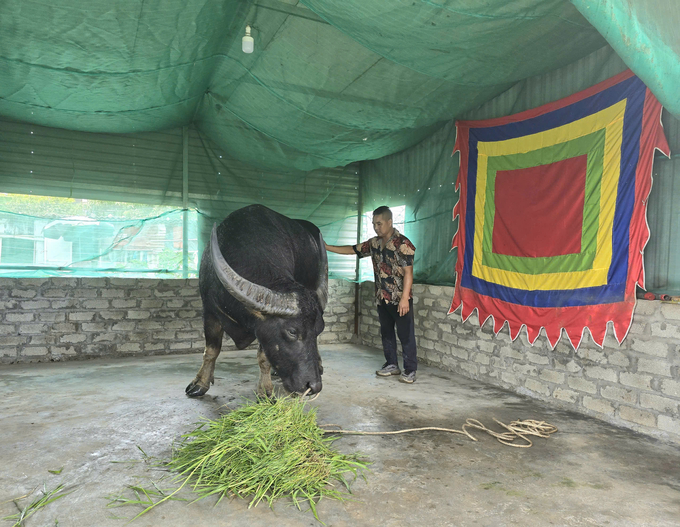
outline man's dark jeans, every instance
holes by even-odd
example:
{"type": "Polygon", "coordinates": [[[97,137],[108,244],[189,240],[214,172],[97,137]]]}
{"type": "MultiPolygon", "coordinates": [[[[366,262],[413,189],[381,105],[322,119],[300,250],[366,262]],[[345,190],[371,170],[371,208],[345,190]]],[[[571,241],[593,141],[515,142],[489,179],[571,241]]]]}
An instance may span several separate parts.
{"type": "Polygon", "coordinates": [[[417,355],[415,337],[413,306],[412,298],[409,302],[409,312],[403,317],[398,315],[398,306],[393,304],[386,304],[382,301],[378,306],[378,312],[381,329],[382,342],[385,358],[388,364],[398,365],[397,358],[397,334],[402,345],[403,357],[403,369],[407,373],[417,370],[417,355]],[[396,336],[395,334],[395,326],[396,324],[396,336]]]}

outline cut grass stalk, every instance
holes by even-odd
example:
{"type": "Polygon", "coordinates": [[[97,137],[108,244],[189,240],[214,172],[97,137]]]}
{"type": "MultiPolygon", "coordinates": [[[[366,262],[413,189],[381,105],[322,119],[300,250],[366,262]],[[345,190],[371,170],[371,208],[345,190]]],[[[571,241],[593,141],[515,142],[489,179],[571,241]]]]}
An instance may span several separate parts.
{"type": "Polygon", "coordinates": [[[30,503],[23,508],[17,503],[18,499],[13,501],[19,510],[19,512],[13,515],[8,516],[1,518],[4,520],[15,521],[12,527],[23,527],[25,520],[49,504],[69,494],[71,492],[64,492],[64,486],[62,483],[53,489],[48,491],[46,486],[44,483],[42,492],[42,496],[37,497],[30,503]]]}
{"type": "Polygon", "coordinates": [[[159,501],[165,498],[181,501],[187,501],[182,498],[171,497],[172,490],[166,490],[160,489],[153,480],[151,483],[155,490],[146,488],[139,485],[128,485],[127,488],[133,492],[135,499],[128,498],[122,495],[112,496],[106,497],[109,501],[106,508],[112,508],[129,505],[140,505],[144,507],[149,507],[153,506],[159,501]]]}

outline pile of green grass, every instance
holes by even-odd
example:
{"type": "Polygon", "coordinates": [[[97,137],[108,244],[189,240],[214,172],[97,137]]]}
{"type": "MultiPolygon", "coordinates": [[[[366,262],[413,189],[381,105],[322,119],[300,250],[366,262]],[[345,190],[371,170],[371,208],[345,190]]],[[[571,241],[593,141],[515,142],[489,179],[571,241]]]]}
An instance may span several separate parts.
{"type": "Polygon", "coordinates": [[[345,455],[334,450],[330,444],[338,437],[328,437],[317,425],[316,409],[306,409],[302,399],[288,397],[273,401],[262,399],[249,403],[214,420],[206,420],[197,425],[196,429],[183,436],[180,444],[175,448],[168,469],[177,472],[177,481],[182,483],[181,488],[188,484],[201,498],[218,495],[220,500],[227,495],[251,499],[249,508],[264,500],[271,506],[276,499],[287,495],[300,510],[307,503],[317,520],[316,503],[323,497],[346,500],[350,489],[349,475],[358,476],[368,465],[359,455],[345,455]],[[333,486],[336,481],[342,486],[333,486]]]}

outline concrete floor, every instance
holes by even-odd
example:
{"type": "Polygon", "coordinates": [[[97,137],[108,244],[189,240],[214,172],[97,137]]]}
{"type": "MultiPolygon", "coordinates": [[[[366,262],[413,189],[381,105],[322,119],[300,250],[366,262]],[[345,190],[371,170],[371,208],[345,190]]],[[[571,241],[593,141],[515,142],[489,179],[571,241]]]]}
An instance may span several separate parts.
{"type": "MultiPolygon", "coordinates": [[[[364,452],[373,464],[365,482],[359,478],[353,486],[355,502],[324,500],[317,506],[321,519],[329,526],[425,526],[680,525],[680,448],[585,417],[555,409],[535,401],[431,367],[421,366],[416,384],[408,386],[391,379],[376,378],[373,371],[383,363],[380,351],[354,345],[334,345],[321,348],[325,369],[323,393],[315,402],[320,423],[338,423],[347,429],[392,430],[423,426],[458,428],[471,416],[490,426],[494,416],[505,422],[515,419],[541,419],[556,425],[560,431],[549,439],[536,439],[532,449],[512,449],[479,432],[479,443],[458,435],[436,432],[420,432],[394,436],[345,436],[333,444],[343,452],[364,452]]],[[[0,366],[0,518],[17,511],[11,500],[45,483],[51,488],[62,482],[74,491],[26,521],[26,527],[49,526],[122,526],[139,511],[133,506],[107,510],[107,496],[121,493],[129,483],[149,487],[165,473],[143,462],[138,446],[155,459],[168,459],[172,442],[202,416],[216,417],[222,405],[236,406],[242,396],[252,396],[258,373],[254,351],[225,352],[217,363],[216,383],[204,398],[188,399],[183,391],[200,366],[200,355],[167,356],[80,362],[0,366]],[[47,472],[64,467],[59,476],[47,472]]],[[[132,523],[138,526],[318,526],[311,513],[298,511],[285,500],[276,502],[273,510],[263,503],[248,511],[245,499],[227,499],[216,505],[213,498],[194,503],[168,502],[132,523]]]]}

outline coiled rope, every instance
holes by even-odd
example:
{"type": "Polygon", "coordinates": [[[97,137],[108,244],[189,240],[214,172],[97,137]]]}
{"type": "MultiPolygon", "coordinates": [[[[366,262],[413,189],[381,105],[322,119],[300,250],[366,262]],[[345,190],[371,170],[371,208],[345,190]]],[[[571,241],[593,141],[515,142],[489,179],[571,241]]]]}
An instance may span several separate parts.
{"type": "Polygon", "coordinates": [[[390,435],[429,430],[440,431],[465,435],[473,441],[479,441],[466,429],[471,428],[480,430],[494,437],[501,443],[507,446],[519,448],[529,448],[534,444],[527,436],[535,436],[548,439],[552,434],[558,431],[557,427],[544,421],[528,420],[516,420],[507,425],[493,417],[495,422],[506,429],[506,432],[496,432],[489,429],[476,419],[468,418],[460,430],[437,427],[425,427],[383,432],[360,431],[342,430],[340,426],[335,424],[318,425],[322,427],[337,427],[329,430],[322,428],[327,435],[332,433],[358,435],[390,435]],[[516,443],[517,440],[522,440],[527,443],[516,443]]]}
{"type": "MultiPolygon", "coordinates": [[[[528,420],[516,420],[507,425],[493,417],[495,422],[507,430],[506,432],[496,432],[488,428],[475,418],[467,418],[465,423],[460,430],[437,427],[424,427],[391,431],[361,431],[343,430],[338,424],[323,424],[318,426],[327,434],[370,435],[393,435],[428,430],[445,432],[465,435],[476,443],[478,439],[468,432],[467,428],[478,429],[494,437],[501,443],[507,446],[519,448],[529,448],[534,444],[527,436],[535,436],[548,439],[552,434],[558,431],[557,427],[544,421],[528,420]],[[517,440],[522,440],[527,443],[516,443],[517,440]],[[336,427],[328,430],[321,427],[336,427]]],[[[303,398],[312,390],[308,389],[300,396],[303,398]]],[[[308,401],[314,400],[319,396],[319,392],[308,401]]]]}

